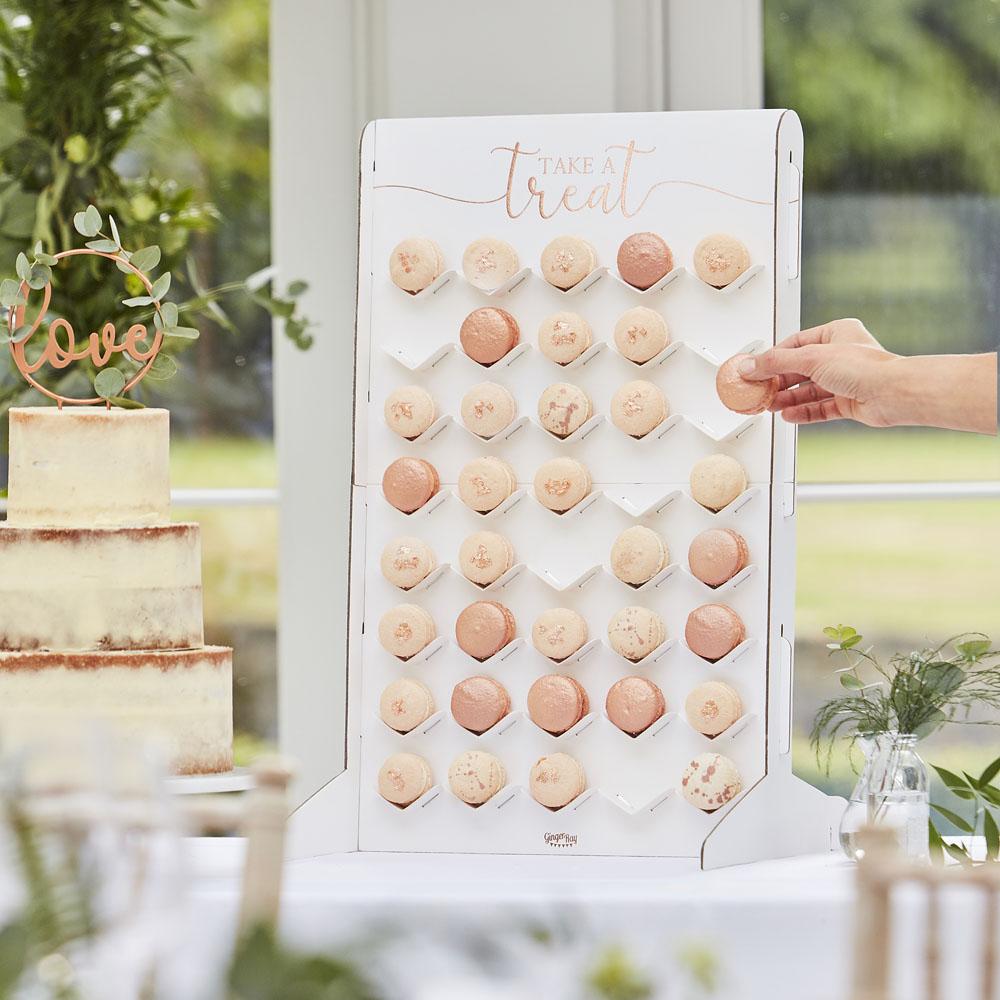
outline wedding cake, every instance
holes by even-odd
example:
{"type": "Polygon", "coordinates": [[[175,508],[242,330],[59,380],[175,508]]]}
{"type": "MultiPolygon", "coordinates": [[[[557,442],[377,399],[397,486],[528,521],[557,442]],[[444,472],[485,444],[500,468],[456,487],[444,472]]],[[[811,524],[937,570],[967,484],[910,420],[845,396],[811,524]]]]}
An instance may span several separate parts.
{"type": "Polygon", "coordinates": [[[198,524],[169,522],[169,413],[162,409],[113,409],[75,406],[10,409],[8,515],[0,530],[0,735],[6,748],[42,738],[46,728],[96,719],[121,736],[154,739],[164,747],[174,773],[224,772],[232,767],[232,649],[203,645],[200,537],[198,524]]]}

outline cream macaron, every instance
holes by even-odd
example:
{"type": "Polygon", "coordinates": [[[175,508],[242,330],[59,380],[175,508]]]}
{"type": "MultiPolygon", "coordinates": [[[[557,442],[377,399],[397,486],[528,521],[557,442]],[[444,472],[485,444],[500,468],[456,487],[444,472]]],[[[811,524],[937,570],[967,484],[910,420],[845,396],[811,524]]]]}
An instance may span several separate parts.
{"type": "Polygon", "coordinates": [[[480,586],[487,586],[495,582],[514,565],[515,556],[512,544],[505,536],[495,532],[479,531],[467,537],[462,543],[459,550],[458,562],[461,573],[470,581],[480,586]]]}
{"type": "Polygon", "coordinates": [[[663,422],[670,413],[670,407],[665,395],[655,384],[642,380],[635,380],[625,384],[618,389],[612,398],[610,409],[611,420],[617,428],[632,437],[641,438],[648,434],[663,422]]]}
{"type": "Polygon", "coordinates": [[[386,651],[402,660],[406,660],[418,654],[437,637],[435,622],[430,614],[420,606],[412,604],[401,604],[387,610],[379,621],[378,632],[380,643],[386,651]]]}
{"type": "Polygon", "coordinates": [[[534,493],[537,500],[548,509],[558,513],[563,513],[575,506],[588,496],[592,489],[592,481],[589,471],[580,461],[567,457],[561,457],[546,462],[538,469],[534,478],[534,493]]]}
{"type": "Polygon", "coordinates": [[[516,250],[508,243],[500,239],[492,237],[483,237],[470,243],[464,252],[462,264],[465,278],[473,286],[484,291],[493,291],[505,284],[518,272],[520,265],[516,250]]]}
{"type": "Polygon", "coordinates": [[[411,294],[416,294],[430,286],[444,272],[444,257],[440,247],[431,239],[420,237],[410,237],[397,244],[391,252],[389,264],[391,281],[398,287],[411,294]]]}
{"type": "Polygon", "coordinates": [[[532,797],[543,806],[552,809],[559,809],[570,803],[585,791],[587,787],[586,776],[583,767],[577,759],[565,753],[556,753],[539,758],[531,768],[529,776],[529,787],[532,797]]]}
{"type": "Polygon", "coordinates": [[[649,528],[641,525],[634,525],[620,533],[613,544],[610,555],[610,563],[612,571],[619,580],[632,586],[641,586],[649,581],[669,564],[669,551],[661,536],[649,528]]]}
{"type": "Polygon", "coordinates": [[[681,780],[681,793],[687,802],[707,812],[715,811],[733,799],[742,789],[742,780],[738,769],[733,761],[722,755],[715,753],[704,753],[693,758],[683,772],[681,780]]]}
{"type": "Polygon", "coordinates": [[[559,365],[569,365],[593,345],[593,333],[590,325],[578,312],[560,311],[545,318],[540,325],[538,331],[538,346],[544,356],[559,365]]]}
{"type": "Polygon", "coordinates": [[[390,541],[383,550],[380,561],[380,568],[386,580],[395,586],[405,590],[413,588],[425,579],[437,566],[435,555],[429,546],[419,538],[408,536],[401,536],[390,541]]]}
{"type": "Polygon", "coordinates": [[[397,732],[408,733],[432,716],[435,710],[435,704],[432,693],[426,685],[414,678],[398,678],[390,683],[382,692],[379,702],[379,715],[383,722],[397,732]]]}
{"type": "Polygon", "coordinates": [[[421,756],[411,753],[396,753],[389,757],[380,768],[378,775],[378,790],[380,795],[389,802],[400,807],[410,805],[433,787],[433,774],[427,761],[421,756]]]}
{"type": "Polygon", "coordinates": [[[560,381],[549,386],[541,394],[538,404],[538,421],[545,430],[559,438],[566,438],[575,432],[592,416],[593,410],[592,402],[586,392],[578,386],[560,381]]]}
{"type": "Polygon", "coordinates": [[[695,272],[701,280],[714,287],[721,288],[730,284],[746,271],[750,266],[750,256],[747,247],[735,237],[722,233],[714,233],[704,238],[696,245],[693,256],[695,272]]]}
{"type": "Polygon", "coordinates": [[[480,750],[468,750],[458,755],[449,767],[448,775],[449,787],[452,793],[462,801],[472,806],[480,806],[499,792],[507,783],[506,771],[502,762],[493,754],[480,750]]]}
{"type": "Polygon", "coordinates": [[[628,606],[617,612],[611,619],[608,626],[608,637],[611,648],[620,655],[634,663],[643,659],[665,642],[667,637],[665,625],[661,617],[650,609],[640,606],[628,606]]]}
{"type": "Polygon", "coordinates": [[[614,342],[619,352],[626,358],[636,364],[643,364],[655,357],[670,344],[670,336],[666,321],[661,314],[647,307],[634,307],[622,314],[614,327],[614,342]]]}
{"type": "Polygon", "coordinates": [[[436,412],[434,400],[428,392],[419,386],[410,385],[395,389],[386,399],[384,406],[384,415],[386,423],[395,433],[407,440],[413,440],[429,428],[435,420],[436,412]]]}
{"type": "Polygon", "coordinates": [[[460,405],[461,418],[466,428],[481,438],[488,439],[493,437],[510,426],[517,416],[517,404],[511,393],[504,387],[496,383],[485,382],[474,385],[464,396],[460,405]]]}
{"type": "Polygon", "coordinates": [[[719,511],[736,499],[747,489],[748,482],[745,470],[737,460],[725,454],[713,454],[702,459],[695,463],[690,474],[690,489],[692,498],[701,505],[712,511],[719,511]]]}
{"type": "Polygon", "coordinates": [[[722,733],[735,723],[743,714],[742,702],[738,692],[729,684],[719,681],[709,681],[697,685],[688,695],[685,702],[685,715],[692,728],[706,736],[714,737],[722,733]]]}
{"type": "Polygon", "coordinates": [[[482,513],[488,513],[499,506],[515,492],[517,484],[516,475],[508,463],[498,457],[486,456],[468,462],[461,470],[458,479],[459,496],[466,505],[473,510],[482,513]]]}
{"type": "Polygon", "coordinates": [[[554,608],[544,611],[535,621],[532,628],[532,642],[536,649],[550,659],[556,662],[562,661],[573,655],[587,642],[589,635],[586,620],[575,611],[565,608],[554,608]]]}
{"type": "Polygon", "coordinates": [[[547,282],[557,288],[567,290],[578,284],[597,267],[597,255],[592,245],[580,237],[574,236],[561,236],[551,241],[543,250],[540,263],[542,275],[547,282]]]}

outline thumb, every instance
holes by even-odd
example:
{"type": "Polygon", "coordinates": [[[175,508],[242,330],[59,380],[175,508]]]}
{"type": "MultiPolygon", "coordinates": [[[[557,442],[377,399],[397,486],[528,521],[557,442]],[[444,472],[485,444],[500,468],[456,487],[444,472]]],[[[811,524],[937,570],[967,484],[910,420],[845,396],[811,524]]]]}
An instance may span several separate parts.
{"type": "Polygon", "coordinates": [[[764,380],[780,375],[789,375],[796,374],[810,377],[818,363],[815,347],[810,346],[794,348],[773,348],[759,355],[747,357],[739,363],[739,374],[744,378],[750,380],[764,380]]]}

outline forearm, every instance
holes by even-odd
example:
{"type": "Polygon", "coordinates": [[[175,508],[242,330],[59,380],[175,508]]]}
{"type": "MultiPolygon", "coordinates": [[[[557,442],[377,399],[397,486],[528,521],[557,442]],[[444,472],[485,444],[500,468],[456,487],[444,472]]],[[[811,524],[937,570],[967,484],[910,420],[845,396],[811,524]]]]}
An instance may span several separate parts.
{"type": "Polygon", "coordinates": [[[997,353],[977,355],[952,355],[901,357],[893,363],[891,373],[887,373],[892,382],[899,404],[899,419],[893,422],[899,425],[919,425],[997,435],[997,353]]]}

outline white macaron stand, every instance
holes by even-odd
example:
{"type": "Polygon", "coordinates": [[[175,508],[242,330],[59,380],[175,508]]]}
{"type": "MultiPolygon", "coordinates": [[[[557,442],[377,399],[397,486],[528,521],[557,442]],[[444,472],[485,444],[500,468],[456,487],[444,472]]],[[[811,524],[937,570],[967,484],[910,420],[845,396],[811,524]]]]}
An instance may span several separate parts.
{"type": "MultiPolygon", "coordinates": [[[[341,703],[329,705],[331,716],[347,717],[344,768],[292,816],[291,849],[295,857],[342,851],[653,856],[707,868],[831,849],[842,804],[793,776],[791,769],[792,637],[794,613],[795,429],[768,414],[742,417],[723,408],[713,388],[717,364],[736,352],[772,344],[798,327],[802,136],[797,117],[788,111],[722,112],[376,121],[362,135],[349,634],[341,703]],[[590,713],[569,732],[555,738],[536,727],[524,709],[532,680],[550,671],[574,675],[590,694],[590,713]],[[454,642],[454,622],[461,609],[479,598],[504,602],[517,618],[519,638],[485,664],[470,659],[454,642]],[[732,527],[747,538],[752,564],[715,591],[690,576],[685,554],[693,536],[711,526],[732,527]],[[617,580],[607,567],[613,538],[632,523],[659,531],[670,549],[670,566],[638,591],[617,580]],[[732,758],[742,774],[743,792],[714,814],[700,811],[678,794],[682,771],[691,757],[711,750],[732,758]],[[485,369],[457,347],[459,326],[470,310],[496,304],[518,319],[522,342],[507,358],[485,369]],[[463,730],[448,713],[451,689],[462,678],[481,673],[496,677],[511,693],[512,713],[481,737],[463,730]],[[636,739],[622,733],[603,714],[607,689],[629,673],[649,677],[664,691],[668,714],[636,739]],[[708,664],[683,644],[684,624],[689,610],[715,602],[730,604],[746,623],[747,639],[722,661],[708,664]],[[455,486],[462,465],[481,454],[504,457],[518,474],[519,490],[496,511],[482,516],[462,505],[455,486]],[[671,403],[671,417],[643,440],[630,439],[609,421],[610,396],[626,381],[642,378],[660,385],[671,403]],[[630,604],[646,604],[664,617],[669,641],[639,664],[626,662],[607,646],[606,626],[613,611],[630,604]],[[532,478],[543,461],[563,454],[581,460],[593,475],[594,493],[567,514],[552,514],[532,497],[532,478]],[[674,251],[676,270],[642,293],[620,281],[614,262],[622,239],[644,229],[662,234],[674,251]],[[539,806],[528,793],[528,771],[536,758],[561,750],[580,759],[588,778],[588,791],[558,812],[539,806]],[[425,458],[440,471],[442,491],[412,516],[393,509],[380,492],[382,472],[393,459],[407,455],[425,458]],[[495,753],[505,764],[509,784],[485,805],[474,809],[450,794],[448,764],[461,752],[475,747],[495,753]],[[520,418],[500,436],[484,442],[465,429],[458,414],[462,394],[481,380],[501,383],[516,397],[520,418]],[[692,463],[716,451],[736,457],[747,471],[748,489],[718,514],[702,508],[688,494],[692,463]],[[516,566],[485,591],[453,569],[460,542],[478,528],[502,532],[514,545],[516,566]],[[377,641],[379,617],[397,603],[418,603],[434,616],[439,638],[408,663],[393,658],[377,641]],[[684,698],[697,683],[723,679],[741,694],[745,715],[714,740],[693,731],[684,717],[684,698]],[[554,665],[530,645],[531,622],[546,607],[573,607],[588,620],[591,640],[575,657],[554,665]],[[672,343],[660,356],[638,367],[618,354],[611,335],[618,315],[639,304],[663,313],[672,343]],[[448,269],[431,287],[413,297],[390,283],[389,252],[402,238],[420,235],[438,242],[448,269]],[[746,243],[754,266],[726,290],[709,287],[694,274],[691,251],[703,235],[730,232],[746,243]],[[501,237],[517,249],[523,270],[491,295],[470,286],[461,274],[462,251],[475,237],[501,237]],[[594,401],[594,417],[570,438],[559,441],[536,423],[537,400],[544,387],[560,380],[581,385],[594,401]],[[544,282],[537,268],[543,246],[561,234],[583,236],[597,249],[599,269],[565,293],[544,282]],[[378,718],[378,696],[391,679],[415,676],[432,689],[438,712],[408,735],[394,732],[378,718]],[[560,368],[537,350],[536,330],[544,317],[562,309],[581,313],[594,328],[594,346],[573,365],[560,368]],[[401,534],[422,537],[435,551],[440,568],[414,590],[402,592],[383,579],[378,562],[385,543],[401,534]],[[430,762],[436,785],[404,810],[378,796],[376,775],[385,758],[397,751],[417,752],[430,762]],[[407,443],[385,426],[385,396],[406,383],[421,385],[435,398],[439,419],[419,439],[407,443]]],[[[288,734],[284,747],[293,754],[308,753],[309,733],[288,734]]]]}

